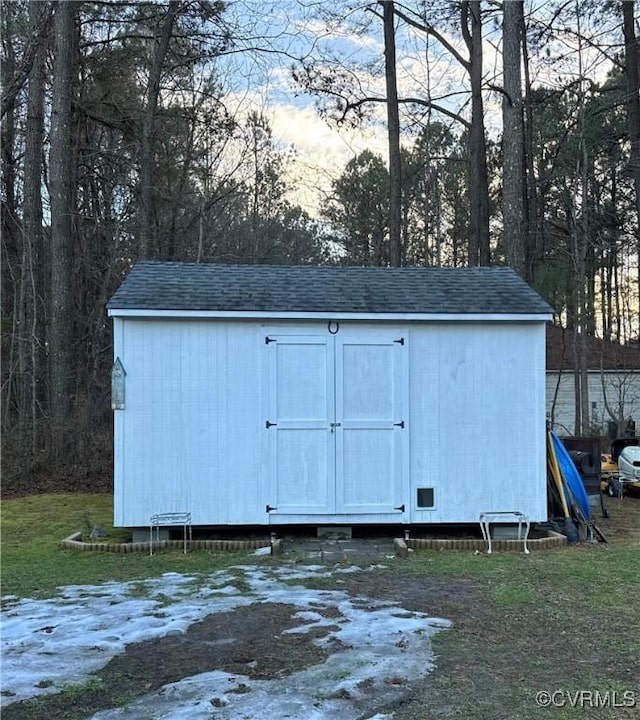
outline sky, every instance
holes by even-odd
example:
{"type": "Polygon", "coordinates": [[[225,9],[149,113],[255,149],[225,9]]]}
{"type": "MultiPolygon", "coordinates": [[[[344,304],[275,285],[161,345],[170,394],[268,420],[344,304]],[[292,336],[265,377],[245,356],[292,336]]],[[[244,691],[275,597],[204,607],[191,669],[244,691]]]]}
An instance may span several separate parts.
{"type": "MultiPolygon", "coordinates": [[[[359,63],[358,79],[367,94],[384,97],[383,74],[367,68],[381,68],[384,50],[381,20],[365,8],[375,8],[375,2],[363,0],[337,0],[331,3],[321,0],[230,0],[229,16],[244,40],[240,47],[262,49],[258,52],[239,52],[228,56],[223,63],[225,78],[231,91],[230,106],[241,116],[253,110],[262,111],[269,120],[280,148],[294,151],[289,177],[295,188],[296,200],[315,215],[324,196],[331,192],[331,183],[352,157],[368,148],[387,157],[386,118],[384,104],[373,106],[370,121],[359,129],[330,122],[319,113],[320,98],[303,92],[293,81],[291,69],[301,58],[327,64],[332,56],[344,63],[359,63]],[[327,8],[339,11],[340,23],[331,18],[327,8]]],[[[396,39],[399,94],[433,98],[448,109],[469,115],[466,74],[461,65],[433,39],[398,22],[396,39]]],[[[576,43],[569,33],[552,40],[545,35],[539,57],[563,55],[564,59],[552,66],[547,62],[536,62],[535,81],[553,85],[576,76],[579,69],[576,60],[576,43]]],[[[484,30],[484,72],[487,82],[501,83],[501,38],[500,19],[497,15],[486,22],[484,30]]],[[[494,139],[500,136],[502,95],[494,92],[485,92],[486,133],[494,139]]],[[[601,81],[610,65],[598,51],[583,48],[583,73],[601,81]]],[[[554,4],[549,0],[525,0],[526,12],[539,19],[547,17],[554,4]]],[[[443,26],[442,32],[464,57],[468,54],[459,34],[443,26]]],[[[618,21],[612,17],[609,27],[597,19],[598,36],[601,40],[618,21]]],[[[403,143],[409,145],[413,140],[411,122],[405,117],[403,143]]],[[[436,117],[459,131],[460,124],[441,115],[436,117]]],[[[591,19],[584,18],[583,32],[589,35],[591,19]]],[[[399,7],[419,7],[420,3],[404,2],[399,7]]],[[[447,5],[441,0],[435,0],[433,7],[447,5]]]]}
{"type": "Polygon", "coordinates": [[[85,683],[88,676],[106,665],[115,656],[123,652],[126,644],[153,640],[171,633],[179,634],[208,615],[235,610],[252,603],[284,603],[296,606],[300,625],[285,631],[304,634],[324,625],[329,633],[314,641],[329,652],[325,662],[274,680],[256,680],[240,674],[212,671],[181,680],[119,708],[97,712],[91,720],[211,720],[212,699],[216,699],[216,719],[233,720],[241,717],[284,718],[295,720],[355,720],[370,712],[370,720],[391,720],[393,714],[375,714],[376,708],[396,700],[405,689],[388,679],[403,676],[407,685],[434,670],[431,640],[434,633],[450,626],[450,621],[420,612],[406,611],[396,603],[352,596],[341,590],[314,590],[295,583],[362,571],[354,566],[332,570],[316,565],[292,565],[261,568],[247,564],[201,577],[170,573],[152,579],[126,583],[109,582],[99,586],[63,586],[55,597],[44,600],[3,598],[0,620],[2,656],[2,706],[85,683]],[[232,692],[244,684],[251,691],[232,692]],[[340,690],[348,691],[337,699],[340,690]],[[331,613],[319,612],[330,607],[331,613]]]}
{"type": "MultiPolygon", "coordinates": [[[[228,100],[230,109],[241,117],[255,110],[264,113],[270,122],[279,149],[292,151],[288,180],[296,188],[294,200],[315,215],[323,198],[330,193],[331,181],[338,176],[349,159],[367,148],[386,156],[386,128],[382,121],[384,116],[378,113],[378,121],[369,127],[353,128],[327,120],[318,110],[318,98],[303,92],[293,81],[291,68],[303,58],[321,57],[330,52],[337,52],[343,57],[367,61],[380,56],[383,50],[382,36],[362,38],[351,32],[327,28],[323,22],[314,18],[319,3],[308,0],[289,0],[257,3],[252,0],[238,0],[229,6],[241,33],[251,37],[246,46],[266,48],[266,52],[233,54],[225,60],[225,74],[232,92],[228,100]]],[[[376,93],[384,93],[384,88],[377,79],[375,85],[376,93]]],[[[354,16],[363,16],[361,11],[354,16]]]]}

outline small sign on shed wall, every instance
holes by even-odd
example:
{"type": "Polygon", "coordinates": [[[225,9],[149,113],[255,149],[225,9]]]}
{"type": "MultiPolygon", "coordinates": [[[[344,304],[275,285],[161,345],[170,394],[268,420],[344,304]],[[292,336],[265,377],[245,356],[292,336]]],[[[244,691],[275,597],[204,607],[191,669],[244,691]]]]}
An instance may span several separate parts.
{"type": "Polygon", "coordinates": [[[111,376],[111,406],[113,410],[123,410],[125,407],[125,382],[126,372],[122,363],[119,357],[117,357],[112,367],[111,376]]]}

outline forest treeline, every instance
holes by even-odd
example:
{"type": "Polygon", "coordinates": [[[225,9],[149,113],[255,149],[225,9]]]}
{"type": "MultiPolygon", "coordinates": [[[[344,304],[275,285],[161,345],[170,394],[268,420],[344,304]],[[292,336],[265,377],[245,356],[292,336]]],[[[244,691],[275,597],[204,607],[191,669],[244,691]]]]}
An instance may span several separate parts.
{"type": "MultiPolygon", "coordinates": [[[[510,264],[543,294],[556,310],[558,321],[581,337],[594,334],[609,340],[638,343],[640,283],[640,120],[638,30],[634,2],[504,2],[327,2],[290,0],[292,28],[286,48],[277,34],[256,34],[251,19],[260,16],[262,28],[283,5],[234,0],[98,1],[4,0],[2,8],[2,428],[5,489],[46,475],[70,487],[102,487],[110,478],[110,406],[111,330],[104,305],[133,263],[141,258],[228,263],[426,265],[510,264]],[[370,148],[353,155],[310,211],[297,191],[295,149],[287,148],[274,136],[268,106],[238,113],[227,59],[237,55],[247,67],[268,58],[287,70],[292,93],[312,95],[326,122],[353,127],[384,122],[390,152],[381,155],[370,148]],[[376,63],[341,54],[341,44],[315,43],[298,54],[290,39],[303,21],[325,39],[342,33],[385,43],[376,63]],[[443,89],[424,72],[413,83],[402,63],[409,38],[424,45],[425,68],[432,51],[455,67],[460,87],[443,89]]],[[[577,359],[577,432],[588,425],[586,366],[577,359]]]]}

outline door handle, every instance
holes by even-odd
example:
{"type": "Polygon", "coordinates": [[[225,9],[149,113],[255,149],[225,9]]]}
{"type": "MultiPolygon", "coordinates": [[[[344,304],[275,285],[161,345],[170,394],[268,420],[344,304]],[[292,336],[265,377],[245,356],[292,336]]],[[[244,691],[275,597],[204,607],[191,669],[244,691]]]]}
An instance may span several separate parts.
{"type": "Polygon", "coordinates": [[[341,425],[341,423],[337,422],[334,422],[330,423],[330,430],[332,433],[334,432],[334,428],[342,426],[341,425]]]}

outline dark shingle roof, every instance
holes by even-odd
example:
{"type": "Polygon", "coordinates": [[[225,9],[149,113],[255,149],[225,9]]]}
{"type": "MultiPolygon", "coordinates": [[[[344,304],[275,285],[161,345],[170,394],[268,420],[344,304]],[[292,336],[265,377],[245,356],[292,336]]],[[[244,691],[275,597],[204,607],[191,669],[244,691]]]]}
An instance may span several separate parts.
{"type": "Polygon", "coordinates": [[[553,312],[548,304],[511,269],[492,267],[460,268],[428,268],[420,267],[398,268],[363,267],[231,265],[162,262],[139,262],[131,271],[107,305],[110,310],[186,310],[279,312],[400,313],[545,314],[553,312]]]}

